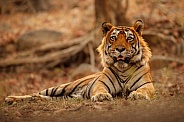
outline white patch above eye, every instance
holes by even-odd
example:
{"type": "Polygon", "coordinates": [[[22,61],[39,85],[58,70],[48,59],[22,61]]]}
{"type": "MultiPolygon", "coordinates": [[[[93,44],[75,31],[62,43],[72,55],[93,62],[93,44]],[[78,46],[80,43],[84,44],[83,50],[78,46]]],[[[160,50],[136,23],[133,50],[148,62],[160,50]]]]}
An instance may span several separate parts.
{"type": "Polygon", "coordinates": [[[126,36],[126,40],[130,42],[134,40],[134,36],[132,31],[128,30],[126,30],[124,31],[126,36]]]}
{"type": "Polygon", "coordinates": [[[117,38],[120,31],[116,29],[114,29],[111,34],[110,37],[111,40],[115,41],[117,38]]]}

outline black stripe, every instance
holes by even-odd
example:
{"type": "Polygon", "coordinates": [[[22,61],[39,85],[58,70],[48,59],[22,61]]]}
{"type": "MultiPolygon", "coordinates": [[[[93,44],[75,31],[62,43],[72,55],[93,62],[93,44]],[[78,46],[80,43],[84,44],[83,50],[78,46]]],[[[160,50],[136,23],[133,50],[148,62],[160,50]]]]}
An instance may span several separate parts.
{"type": "Polygon", "coordinates": [[[55,97],[64,96],[65,92],[65,89],[71,84],[66,84],[68,85],[65,85],[62,89],[61,93],[57,95],[55,95],[55,97]]]}
{"type": "Polygon", "coordinates": [[[109,68],[114,75],[118,81],[119,82],[124,83],[125,81],[121,79],[117,73],[111,68],[109,68]]]}
{"type": "Polygon", "coordinates": [[[82,98],[84,98],[85,100],[86,96],[85,98],[86,93],[85,91],[83,95],[82,93],[82,98]]]}
{"type": "MultiPolygon", "coordinates": [[[[125,81],[125,84],[128,83],[128,82],[132,77],[135,72],[143,66],[142,64],[141,66],[137,67],[134,72],[133,71],[125,81]]],[[[137,73],[136,77],[138,75],[137,73]]]]}
{"type": "Polygon", "coordinates": [[[108,75],[104,73],[111,83],[113,86],[116,94],[116,90],[117,91],[113,82],[108,75]]]}
{"type": "MultiPolygon", "coordinates": [[[[138,37],[136,37],[138,41],[138,49],[139,51],[138,52],[140,52],[139,48],[140,50],[140,46],[138,37]]],[[[135,50],[137,51],[136,48],[135,46],[135,50]]],[[[136,44],[136,46],[137,46],[137,45],[136,44]]],[[[138,56],[138,53],[137,54],[138,56]]]]}
{"type": "Polygon", "coordinates": [[[131,48],[132,47],[133,50],[134,48],[135,52],[137,52],[136,45],[136,43],[134,47],[132,44],[131,48]]]}
{"type": "MultiPolygon", "coordinates": [[[[86,95],[90,93],[87,90],[89,86],[89,83],[93,81],[91,81],[88,83],[88,86],[86,87],[86,91],[84,91],[84,94],[82,94],[83,98],[87,98],[88,100],[90,97],[86,95]],[[87,93],[88,92],[88,93],[87,93]]],[[[92,79],[93,78],[94,79],[95,79],[93,76],[92,78],[89,78],[92,79]]],[[[88,80],[89,80],[89,79],[88,80]]]]}
{"type": "Polygon", "coordinates": [[[134,43],[133,42],[132,48],[136,50],[136,46],[138,46],[134,43]],[[135,46],[134,47],[134,45],[135,45],[135,46]]]}
{"type": "Polygon", "coordinates": [[[142,84],[140,86],[134,90],[135,91],[139,88],[146,84],[151,83],[153,82],[146,82],[142,84]]]}
{"type": "Polygon", "coordinates": [[[91,85],[88,91],[85,91],[89,93],[87,94],[88,96],[86,97],[90,98],[90,94],[92,89],[92,87],[97,80],[98,80],[100,76],[96,78],[91,85]]]}
{"type": "Polygon", "coordinates": [[[129,77],[124,81],[125,85],[129,82],[128,81],[132,78],[133,72],[130,76],[129,74],[129,77]]]}
{"type": "Polygon", "coordinates": [[[136,70],[131,74],[133,75],[136,71],[140,70],[134,77],[133,78],[137,76],[138,74],[139,76],[139,72],[142,72],[142,70],[145,70],[143,69],[141,70],[142,69],[139,69],[145,65],[140,65],[140,66],[136,68],[136,70]]]}
{"type": "Polygon", "coordinates": [[[105,49],[105,55],[107,55],[107,51],[105,49]]]}
{"type": "Polygon", "coordinates": [[[141,76],[134,82],[130,88],[131,90],[132,88],[143,76],[149,72],[147,72],[145,73],[141,76]]]}
{"type": "Polygon", "coordinates": [[[54,89],[53,87],[49,96],[54,97],[52,96],[54,89]]]}
{"type": "Polygon", "coordinates": [[[87,80],[88,80],[90,79],[86,79],[82,81],[77,84],[68,95],[69,96],[73,93],[78,86],[87,80]]]}
{"type": "Polygon", "coordinates": [[[137,50],[139,51],[135,54],[138,55],[140,54],[140,50],[137,50]]]}
{"type": "Polygon", "coordinates": [[[123,88],[121,84],[121,81],[119,77],[112,68],[109,67],[110,70],[113,74],[118,82],[118,83],[121,88],[122,90],[123,88]]]}
{"type": "Polygon", "coordinates": [[[137,36],[138,44],[138,48],[140,48],[140,42],[137,36]]]}
{"type": "Polygon", "coordinates": [[[103,81],[99,80],[101,82],[105,85],[108,90],[109,93],[111,93],[111,91],[108,85],[103,81]]]}
{"type": "Polygon", "coordinates": [[[48,96],[48,89],[46,89],[46,96],[48,96]]]}
{"type": "Polygon", "coordinates": [[[59,86],[58,85],[55,89],[54,87],[50,96],[53,97],[55,94],[59,86]]]}

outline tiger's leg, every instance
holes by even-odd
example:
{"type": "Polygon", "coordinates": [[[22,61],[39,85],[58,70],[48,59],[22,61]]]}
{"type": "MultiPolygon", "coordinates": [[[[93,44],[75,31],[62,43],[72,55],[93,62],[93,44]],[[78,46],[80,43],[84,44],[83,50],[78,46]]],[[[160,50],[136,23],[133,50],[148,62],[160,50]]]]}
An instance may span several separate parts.
{"type": "Polygon", "coordinates": [[[139,88],[135,91],[133,91],[129,94],[128,98],[135,100],[138,99],[144,99],[149,100],[154,97],[154,93],[155,91],[154,87],[152,83],[148,83],[144,85],[139,88]]]}
{"type": "Polygon", "coordinates": [[[67,99],[67,98],[61,95],[59,96],[53,96],[57,94],[55,93],[60,93],[62,91],[66,91],[62,89],[66,87],[65,86],[69,85],[71,83],[66,83],[68,84],[63,84],[59,86],[53,87],[51,87],[47,89],[43,90],[38,93],[34,93],[29,95],[17,96],[9,96],[5,98],[5,102],[9,104],[10,104],[23,101],[37,101],[52,100],[58,100],[67,99]]]}
{"type": "Polygon", "coordinates": [[[112,95],[109,93],[108,88],[109,90],[108,86],[105,85],[104,82],[99,81],[94,87],[92,91],[92,94],[91,101],[96,102],[98,101],[101,102],[105,100],[112,101],[113,100],[112,95]]]}
{"type": "Polygon", "coordinates": [[[36,93],[31,95],[15,96],[9,96],[5,98],[5,103],[10,104],[11,104],[23,101],[37,101],[42,100],[40,101],[47,100],[51,100],[52,98],[52,97],[41,95],[38,94],[40,93],[36,93]]]}
{"type": "Polygon", "coordinates": [[[51,94],[55,93],[55,95],[57,90],[57,93],[63,91],[63,88],[67,85],[69,84],[63,84],[63,85],[55,87],[53,87],[43,90],[38,93],[30,94],[31,95],[15,96],[9,96],[5,98],[5,103],[10,104],[17,103],[15,102],[28,101],[44,101],[46,100],[51,101],[56,100],[56,101],[64,99],[68,99],[70,97],[64,96],[55,96],[51,94]]]}

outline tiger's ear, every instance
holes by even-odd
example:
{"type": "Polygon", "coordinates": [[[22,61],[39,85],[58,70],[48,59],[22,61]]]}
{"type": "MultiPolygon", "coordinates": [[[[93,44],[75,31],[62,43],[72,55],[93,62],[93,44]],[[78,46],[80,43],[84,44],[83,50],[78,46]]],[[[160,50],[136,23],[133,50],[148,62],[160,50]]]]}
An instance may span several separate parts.
{"type": "Polygon", "coordinates": [[[102,31],[105,36],[106,34],[113,26],[111,23],[105,22],[102,24],[102,31]]]}
{"type": "Polygon", "coordinates": [[[144,24],[142,20],[137,20],[134,24],[133,26],[136,32],[140,35],[142,35],[142,31],[144,27],[144,24]]]}

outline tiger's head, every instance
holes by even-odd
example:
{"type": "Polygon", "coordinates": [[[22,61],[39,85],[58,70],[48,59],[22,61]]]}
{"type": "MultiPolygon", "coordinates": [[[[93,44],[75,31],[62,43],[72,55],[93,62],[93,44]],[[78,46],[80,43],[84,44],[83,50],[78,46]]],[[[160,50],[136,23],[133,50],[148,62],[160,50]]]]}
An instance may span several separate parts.
{"type": "Polygon", "coordinates": [[[147,44],[142,37],[142,32],[144,25],[142,21],[141,20],[137,20],[133,25],[132,27],[122,26],[113,26],[112,24],[105,22],[102,25],[102,29],[104,36],[101,44],[97,49],[99,52],[101,56],[103,66],[106,67],[115,66],[117,69],[122,70],[127,67],[131,65],[135,65],[140,66],[138,65],[143,65],[148,62],[151,56],[151,52],[150,49],[147,44]]]}

